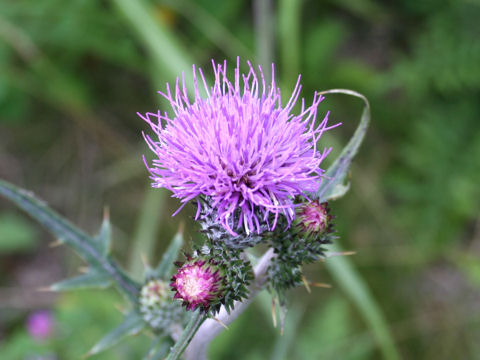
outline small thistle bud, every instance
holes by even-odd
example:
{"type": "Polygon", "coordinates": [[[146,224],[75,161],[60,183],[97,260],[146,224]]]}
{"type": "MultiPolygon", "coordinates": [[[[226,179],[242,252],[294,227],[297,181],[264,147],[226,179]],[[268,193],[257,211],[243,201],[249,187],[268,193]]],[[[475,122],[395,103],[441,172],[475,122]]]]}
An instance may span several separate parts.
{"type": "Polygon", "coordinates": [[[335,216],[329,215],[328,202],[321,203],[317,200],[301,204],[296,208],[297,213],[295,224],[290,231],[281,232],[277,232],[271,238],[271,244],[277,256],[273,259],[268,269],[268,274],[269,290],[279,299],[282,304],[285,300],[285,291],[290,288],[305,283],[302,271],[302,266],[318,260],[325,255],[325,246],[331,243],[335,239],[332,221],[335,216]]]}
{"type": "Polygon", "coordinates": [[[328,202],[320,203],[317,199],[308,203],[303,204],[297,208],[297,225],[300,231],[309,235],[320,235],[325,233],[329,233],[333,231],[333,225],[331,221],[334,217],[329,214],[328,202]]]}
{"type": "Polygon", "coordinates": [[[143,286],[141,290],[140,303],[140,307],[157,307],[161,305],[168,297],[168,291],[169,293],[168,285],[164,282],[160,280],[155,279],[150,281],[143,286]]]}
{"type": "Polygon", "coordinates": [[[139,301],[139,307],[145,321],[155,330],[165,330],[172,324],[179,321],[182,315],[182,309],[178,304],[170,300],[170,290],[167,283],[158,279],[154,279],[147,282],[141,289],[139,301]]]}
{"type": "Polygon", "coordinates": [[[171,287],[175,292],[174,299],[181,299],[187,310],[193,310],[199,308],[206,313],[210,308],[210,306],[218,304],[223,295],[224,283],[225,281],[223,271],[212,260],[208,261],[201,259],[195,259],[183,264],[172,278],[171,287]]]}

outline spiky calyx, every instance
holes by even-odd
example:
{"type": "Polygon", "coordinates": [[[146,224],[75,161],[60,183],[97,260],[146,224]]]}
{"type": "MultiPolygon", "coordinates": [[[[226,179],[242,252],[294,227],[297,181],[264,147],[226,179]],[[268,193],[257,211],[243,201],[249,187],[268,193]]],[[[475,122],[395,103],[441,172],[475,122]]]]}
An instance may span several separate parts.
{"type": "Polygon", "coordinates": [[[240,301],[248,297],[248,287],[250,283],[254,278],[253,269],[250,262],[246,257],[242,249],[229,247],[225,242],[217,241],[207,240],[203,246],[195,251],[216,261],[224,272],[225,280],[225,290],[224,295],[219,304],[211,308],[213,313],[218,312],[221,305],[225,306],[228,313],[234,306],[234,301],[240,301]]]}
{"type": "Polygon", "coordinates": [[[157,331],[167,331],[172,324],[177,323],[181,320],[183,311],[179,304],[171,300],[171,292],[168,286],[168,283],[158,279],[152,279],[143,286],[140,293],[139,304],[139,309],[143,318],[149,325],[153,329],[157,331]]]}
{"type": "Polygon", "coordinates": [[[225,278],[222,269],[216,265],[213,260],[197,259],[193,259],[180,266],[176,274],[172,276],[171,289],[175,292],[174,299],[178,299],[182,300],[184,306],[189,310],[194,310],[198,308],[205,312],[209,310],[211,306],[219,302],[223,296],[225,283],[225,278]]]}
{"type": "MultiPolygon", "coordinates": [[[[202,199],[202,209],[198,217],[201,228],[201,232],[205,234],[213,243],[223,243],[230,248],[237,249],[243,249],[255,246],[263,240],[263,236],[256,233],[246,233],[244,229],[237,230],[237,234],[235,235],[225,229],[225,228],[222,224],[218,222],[218,215],[216,209],[210,206],[211,199],[202,199]]],[[[236,218],[240,215],[235,212],[232,216],[236,218]]],[[[261,229],[265,230],[267,226],[262,226],[261,229]]]]}
{"type": "Polygon", "coordinates": [[[302,275],[302,265],[317,261],[325,255],[325,246],[331,243],[336,237],[333,233],[334,231],[332,222],[333,216],[329,215],[328,203],[319,204],[316,200],[312,202],[300,205],[295,223],[288,231],[282,232],[276,231],[269,236],[272,247],[276,256],[272,261],[268,269],[268,279],[270,291],[276,293],[280,300],[284,299],[284,294],[287,289],[303,284],[302,275]]]}
{"type": "Polygon", "coordinates": [[[297,217],[295,221],[295,225],[298,231],[303,233],[303,235],[317,237],[324,233],[328,233],[333,232],[333,226],[332,221],[334,217],[329,212],[328,202],[320,203],[317,199],[307,203],[304,203],[296,209],[297,217]]]}
{"type": "Polygon", "coordinates": [[[201,246],[194,246],[194,251],[192,255],[187,255],[187,263],[176,262],[179,269],[172,279],[171,287],[175,292],[175,298],[182,300],[184,306],[189,310],[197,309],[214,316],[223,304],[228,312],[233,308],[235,301],[240,301],[248,297],[248,286],[253,278],[253,270],[249,260],[244,257],[242,250],[229,248],[225,243],[208,240],[201,246]]]}

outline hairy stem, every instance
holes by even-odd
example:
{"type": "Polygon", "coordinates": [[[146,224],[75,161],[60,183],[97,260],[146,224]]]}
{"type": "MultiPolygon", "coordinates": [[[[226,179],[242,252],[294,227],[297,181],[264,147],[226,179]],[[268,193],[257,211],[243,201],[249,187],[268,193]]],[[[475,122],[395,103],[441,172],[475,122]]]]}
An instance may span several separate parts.
{"type": "Polygon", "coordinates": [[[222,307],[217,317],[220,322],[213,319],[208,319],[201,325],[185,352],[185,359],[190,360],[207,360],[207,350],[210,343],[213,339],[221,333],[224,328],[219,322],[228,325],[234,321],[250,304],[253,298],[265,287],[266,273],[271,260],[274,256],[273,249],[269,249],[262,257],[254,269],[255,278],[249,288],[249,298],[241,302],[235,302],[233,310],[229,313],[222,307]]]}

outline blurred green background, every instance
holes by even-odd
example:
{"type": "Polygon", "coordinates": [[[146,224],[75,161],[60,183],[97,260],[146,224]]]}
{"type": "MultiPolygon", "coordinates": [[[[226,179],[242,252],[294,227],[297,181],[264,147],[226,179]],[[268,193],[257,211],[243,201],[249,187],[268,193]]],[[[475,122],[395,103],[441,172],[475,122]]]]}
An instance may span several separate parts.
{"type": "MultiPolygon", "coordinates": [[[[96,0],[0,0],[0,177],[32,191],[81,227],[93,233],[99,227],[104,206],[108,204],[115,229],[115,252],[123,264],[137,275],[141,270],[140,253],[147,253],[152,261],[156,260],[183,220],[187,223],[186,239],[196,236],[188,208],[173,218],[169,217],[179,204],[162,190],[151,190],[141,156],[148,151],[140,134],[147,127],[134,113],[154,110],[165,105],[155,92],[195,63],[209,73],[211,59],[235,61],[236,57],[260,64],[276,63],[276,77],[286,95],[291,91],[298,74],[302,73],[303,93],[308,103],[317,89],[349,88],[366,94],[372,105],[372,126],[352,168],[352,187],[347,196],[332,205],[342,248],[358,252],[351,258],[361,282],[370,288],[376,309],[384,315],[397,350],[381,351],[374,335],[376,326],[366,321],[365,309],[336,280],[341,275],[319,263],[306,269],[309,280],[333,284],[331,289],[314,289],[310,295],[302,287],[292,291],[284,335],[273,328],[268,298],[261,298],[214,342],[210,352],[213,359],[480,359],[480,17],[480,3],[475,0],[395,0],[387,1],[353,0],[322,1],[304,0],[217,1],[213,0],[96,0]]],[[[112,304],[122,304],[121,298],[113,292],[78,292],[55,295],[36,290],[76,272],[81,263],[68,248],[48,246],[53,239],[11,204],[0,198],[0,359],[79,359],[101,335],[120,321],[120,313],[112,304]],[[51,309],[56,324],[52,337],[41,342],[30,337],[24,324],[29,314],[39,309],[51,309]]],[[[320,105],[320,113],[332,110],[331,119],[345,124],[321,140],[325,144],[334,144],[333,160],[352,133],[362,110],[359,100],[332,94],[320,105]]],[[[139,359],[148,345],[146,336],[140,336],[91,359],[139,359]]]]}

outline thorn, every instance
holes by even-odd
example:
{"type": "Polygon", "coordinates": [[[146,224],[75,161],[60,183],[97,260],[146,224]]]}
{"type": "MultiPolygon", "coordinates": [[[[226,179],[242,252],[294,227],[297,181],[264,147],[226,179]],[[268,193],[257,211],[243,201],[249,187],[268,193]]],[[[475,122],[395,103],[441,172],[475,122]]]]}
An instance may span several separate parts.
{"type": "Polygon", "coordinates": [[[312,282],[309,284],[315,287],[324,288],[330,288],[333,287],[329,284],[325,283],[314,282],[312,282]]]}
{"type": "Polygon", "coordinates": [[[149,269],[150,267],[148,260],[148,258],[146,254],[144,253],[142,253],[140,254],[141,260],[145,269],[149,269]]]}
{"type": "Polygon", "coordinates": [[[304,275],[302,275],[302,281],[308,293],[311,293],[311,290],[308,282],[304,275]]]}
{"type": "Polygon", "coordinates": [[[82,266],[78,268],[79,272],[84,273],[84,274],[89,272],[89,268],[85,266],[82,266]]]}
{"type": "Polygon", "coordinates": [[[110,213],[109,206],[104,206],[103,216],[103,220],[105,221],[109,221],[110,219],[110,213]]]}
{"type": "Polygon", "coordinates": [[[326,257],[343,256],[349,256],[354,255],[357,253],[354,251],[346,251],[342,252],[332,252],[328,253],[325,255],[326,257]]]}
{"type": "Polygon", "coordinates": [[[50,243],[49,246],[51,248],[57,247],[63,245],[63,241],[60,239],[56,239],[56,240],[50,243]]]}
{"type": "Polygon", "coordinates": [[[214,320],[227,330],[229,330],[228,326],[225,324],[219,319],[215,317],[212,317],[213,321],[214,320]]]}
{"type": "Polygon", "coordinates": [[[178,233],[183,234],[185,226],[185,224],[182,220],[179,224],[178,233]]]}
{"type": "Polygon", "coordinates": [[[274,328],[278,327],[277,326],[276,312],[275,305],[275,299],[272,298],[272,304],[271,308],[273,324],[274,328]]]}
{"type": "Polygon", "coordinates": [[[43,292],[53,292],[53,289],[52,291],[51,286],[47,286],[45,287],[41,287],[36,289],[36,291],[43,292]]]}

